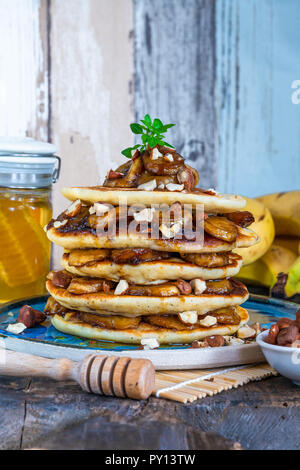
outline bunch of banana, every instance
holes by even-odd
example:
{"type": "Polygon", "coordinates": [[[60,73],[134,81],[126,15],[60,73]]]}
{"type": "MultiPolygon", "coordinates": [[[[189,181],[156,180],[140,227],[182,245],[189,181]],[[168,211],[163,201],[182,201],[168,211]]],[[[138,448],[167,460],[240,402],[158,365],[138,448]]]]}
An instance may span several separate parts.
{"type": "Polygon", "coordinates": [[[268,208],[266,208],[264,204],[254,199],[249,198],[245,197],[246,202],[246,206],[244,210],[251,212],[255,218],[255,222],[251,226],[251,230],[258,234],[260,238],[260,242],[257,244],[245,249],[244,248],[233,250],[238,254],[243,257],[243,262],[244,266],[254,262],[265,254],[272,244],[275,236],[275,229],[273,219],[271,214],[268,208]]]}
{"type": "MultiPolygon", "coordinates": [[[[262,285],[271,289],[271,294],[278,297],[290,297],[300,292],[300,191],[294,191],[290,192],[272,194],[260,197],[257,200],[269,210],[274,220],[275,230],[276,236],[273,243],[270,244],[267,249],[259,258],[251,257],[246,252],[246,262],[240,273],[240,278],[249,284],[262,285]]],[[[262,230],[266,232],[266,236],[270,241],[270,229],[266,226],[261,226],[262,230]]],[[[256,219],[255,210],[251,210],[256,219]]],[[[256,247],[260,251],[260,242],[256,247]]]]}

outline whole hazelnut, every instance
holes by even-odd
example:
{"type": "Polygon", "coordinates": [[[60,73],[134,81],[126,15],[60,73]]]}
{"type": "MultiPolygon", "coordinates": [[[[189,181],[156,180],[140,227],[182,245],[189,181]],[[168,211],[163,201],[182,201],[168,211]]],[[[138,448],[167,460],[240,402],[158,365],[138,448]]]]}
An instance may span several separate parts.
{"type": "Polygon", "coordinates": [[[57,272],[53,272],[52,282],[56,287],[60,287],[65,289],[68,288],[71,282],[72,278],[72,276],[68,273],[64,271],[55,271],[57,272]]]}
{"type": "Polygon", "coordinates": [[[280,330],[284,328],[288,328],[292,323],[292,320],[288,318],[284,317],[282,318],[280,318],[277,322],[277,324],[280,330]]]}
{"type": "Polygon", "coordinates": [[[298,327],[295,325],[290,325],[289,327],[281,329],[277,337],[277,344],[281,346],[285,346],[285,345],[293,343],[297,339],[299,331],[298,327]]]}
{"type": "Polygon", "coordinates": [[[18,323],[22,323],[28,328],[32,328],[38,324],[39,324],[46,320],[46,315],[42,312],[38,310],[33,309],[31,306],[25,305],[20,309],[18,319],[18,323]]]}
{"type": "Polygon", "coordinates": [[[277,337],[279,332],[279,328],[277,323],[276,323],[271,326],[267,337],[265,340],[267,343],[275,345],[276,343],[277,337]]]}
{"type": "Polygon", "coordinates": [[[220,347],[225,345],[225,340],[223,336],[219,335],[214,335],[210,336],[206,336],[204,340],[204,346],[215,347],[220,347]]]}

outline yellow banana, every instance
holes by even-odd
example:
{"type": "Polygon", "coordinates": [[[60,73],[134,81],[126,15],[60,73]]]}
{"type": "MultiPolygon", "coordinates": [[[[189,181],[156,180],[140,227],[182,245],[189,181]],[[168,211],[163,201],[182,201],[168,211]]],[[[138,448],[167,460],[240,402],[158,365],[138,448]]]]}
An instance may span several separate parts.
{"type": "Polygon", "coordinates": [[[290,192],[274,193],[256,198],[260,201],[270,210],[274,220],[276,232],[276,236],[281,235],[300,237],[300,191],[291,191],[290,192]]]}
{"type": "Polygon", "coordinates": [[[275,244],[288,249],[293,252],[297,255],[300,255],[300,250],[299,252],[300,246],[300,242],[299,238],[293,237],[287,237],[281,236],[277,237],[276,235],[274,242],[274,244],[275,244]]]}
{"type": "Polygon", "coordinates": [[[281,273],[289,274],[289,273],[293,266],[293,276],[292,274],[287,290],[287,285],[285,285],[285,296],[295,295],[296,277],[297,268],[300,274],[300,260],[294,252],[282,246],[275,244],[274,243],[264,256],[250,265],[242,267],[238,277],[247,284],[252,284],[261,285],[272,289],[278,281],[278,275],[281,273]],[[295,263],[299,260],[298,264],[295,263]]]}
{"type": "Polygon", "coordinates": [[[300,256],[299,256],[292,265],[289,270],[288,277],[285,288],[286,295],[289,297],[300,293],[300,256]]]}
{"type": "Polygon", "coordinates": [[[238,254],[243,257],[244,262],[244,266],[254,262],[255,261],[265,254],[272,244],[275,236],[275,230],[273,220],[269,210],[260,202],[254,199],[249,198],[245,197],[246,201],[246,206],[244,210],[251,212],[255,218],[255,222],[251,226],[250,228],[259,235],[260,239],[259,243],[251,247],[238,249],[234,250],[238,254]]]}

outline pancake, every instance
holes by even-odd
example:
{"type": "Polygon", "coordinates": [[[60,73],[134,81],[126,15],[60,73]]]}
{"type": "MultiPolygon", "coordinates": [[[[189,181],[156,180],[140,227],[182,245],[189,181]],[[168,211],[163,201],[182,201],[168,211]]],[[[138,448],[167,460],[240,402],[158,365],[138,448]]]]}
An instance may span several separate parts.
{"type": "Polygon", "coordinates": [[[46,288],[53,298],[60,304],[69,309],[89,312],[94,313],[100,313],[104,311],[102,310],[115,312],[129,316],[137,315],[176,314],[179,312],[192,311],[196,311],[201,314],[221,308],[242,304],[248,297],[248,292],[246,287],[240,282],[235,280],[231,280],[233,288],[230,293],[224,294],[178,295],[167,296],[169,297],[138,295],[114,295],[113,292],[105,294],[103,291],[86,294],[75,294],[61,287],[56,287],[50,279],[46,283],[46,288]]]}
{"type": "Polygon", "coordinates": [[[209,191],[202,190],[195,188],[192,192],[160,190],[148,191],[135,188],[112,188],[101,186],[93,187],[79,187],[63,188],[62,193],[66,198],[72,201],[79,199],[91,204],[100,201],[104,203],[108,203],[114,205],[119,205],[121,199],[126,201],[128,205],[137,204],[149,205],[154,204],[171,204],[177,202],[184,204],[204,204],[204,211],[215,212],[228,212],[242,210],[245,206],[246,202],[242,197],[234,195],[213,194],[209,191]]]}
{"type": "Polygon", "coordinates": [[[66,226],[57,228],[50,226],[47,230],[47,236],[52,242],[69,250],[73,249],[92,248],[108,248],[112,249],[119,248],[149,248],[154,250],[187,253],[213,253],[218,252],[231,251],[235,248],[242,248],[251,246],[259,242],[259,238],[254,232],[247,228],[237,227],[237,239],[232,243],[221,240],[204,233],[204,243],[182,239],[154,239],[148,238],[148,234],[139,233],[129,234],[118,234],[114,237],[110,238],[106,234],[99,236],[91,230],[76,228],[72,230],[66,230],[66,226]]]}
{"type": "Polygon", "coordinates": [[[239,329],[241,325],[247,323],[249,317],[247,311],[241,307],[237,307],[241,320],[239,325],[234,325],[224,324],[206,328],[204,327],[199,327],[191,329],[179,330],[158,327],[142,322],[136,328],[121,330],[114,330],[91,325],[90,323],[78,319],[78,315],[74,312],[68,313],[64,316],[56,315],[52,318],[52,325],[58,330],[64,333],[95,340],[104,340],[132,344],[140,344],[141,340],[145,338],[156,338],[160,344],[171,343],[190,343],[195,340],[201,340],[210,335],[232,335],[239,329]]]}
{"type": "Polygon", "coordinates": [[[125,264],[117,264],[110,260],[105,260],[97,261],[81,266],[73,266],[69,264],[69,254],[65,252],[60,263],[64,269],[71,273],[76,275],[103,278],[116,281],[124,279],[131,283],[140,284],[152,283],[161,280],[176,280],[180,278],[186,280],[191,280],[197,278],[208,280],[220,279],[235,276],[239,271],[242,265],[242,258],[233,256],[228,265],[216,267],[202,267],[192,263],[186,262],[178,258],[173,258],[162,260],[143,262],[137,265],[125,264]]]}

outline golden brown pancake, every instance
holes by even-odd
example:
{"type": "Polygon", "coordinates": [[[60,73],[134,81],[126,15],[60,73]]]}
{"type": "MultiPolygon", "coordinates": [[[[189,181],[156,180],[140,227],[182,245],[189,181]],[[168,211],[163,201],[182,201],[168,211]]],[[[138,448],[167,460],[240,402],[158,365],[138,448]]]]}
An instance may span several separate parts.
{"type": "Polygon", "coordinates": [[[192,311],[196,311],[202,314],[214,310],[221,308],[240,304],[247,300],[248,296],[248,291],[244,285],[235,280],[230,281],[234,283],[234,288],[230,293],[224,294],[179,295],[174,295],[166,297],[138,295],[114,295],[113,291],[107,294],[103,292],[99,292],[87,294],[74,294],[63,288],[55,286],[51,280],[48,280],[46,284],[47,290],[58,303],[69,309],[89,312],[94,313],[100,313],[104,311],[110,311],[129,316],[140,315],[144,314],[148,315],[163,314],[176,314],[179,312],[192,311]]]}
{"type": "Polygon", "coordinates": [[[241,325],[247,323],[249,317],[247,312],[243,307],[238,307],[238,312],[240,316],[241,320],[239,325],[224,324],[206,328],[202,327],[191,329],[179,330],[157,327],[144,322],[140,323],[137,328],[118,330],[109,329],[91,325],[87,322],[78,319],[78,315],[74,312],[66,314],[65,317],[56,314],[52,319],[52,324],[55,328],[64,333],[95,340],[104,340],[132,344],[139,344],[143,338],[156,338],[160,344],[171,343],[190,343],[195,340],[201,340],[210,335],[231,335],[235,333],[241,325]]]}
{"type": "Polygon", "coordinates": [[[231,251],[235,248],[240,248],[252,246],[258,242],[259,238],[254,232],[249,229],[240,227],[236,228],[238,232],[236,241],[232,243],[220,240],[205,234],[204,243],[197,242],[183,239],[154,239],[148,238],[146,234],[138,233],[127,235],[117,235],[112,238],[104,235],[98,236],[90,231],[85,231],[78,228],[71,231],[67,231],[63,228],[54,228],[53,226],[47,230],[47,236],[52,242],[69,250],[75,249],[92,248],[110,248],[114,249],[131,248],[149,248],[154,250],[163,251],[189,253],[209,253],[231,251]]]}
{"type": "Polygon", "coordinates": [[[137,265],[126,264],[118,264],[106,259],[99,261],[89,262],[85,265],[81,266],[75,266],[69,263],[69,253],[64,253],[61,262],[62,267],[73,274],[81,276],[98,277],[117,281],[124,279],[131,283],[140,284],[152,283],[161,280],[176,280],[180,278],[186,280],[191,280],[196,278],[200,278],[206,280],[220,279],[235,276],[239,271],[242,265],[242,258],[233,258],[229,264],[225,266],[213,267],[202,267],[192,263],[186,262],[179,258],[171,258],[162,260],[143,262],[137,265]]]}
{"type": "Polygon", "coordinates": [[[204,211],[215,212],[229,212],[243,209],[246,203],[242,197],[234,195],[208,194],[204,191],[196,188],[193,192],[160,190],[148,191],[141,190],[134,188],[112,188],[100,186],[94,187],[79,187],[63,188],[62,192],[65,197],[72,201],[79,199],[88,203],[92,204],[99,201],[115,205],[119,205],[120,197],[126,200],[128,205],[137,204],[149,205],[154,204],[171,204],[175,202],[179,202],[183,204],[204,204],[204,211]]]}

